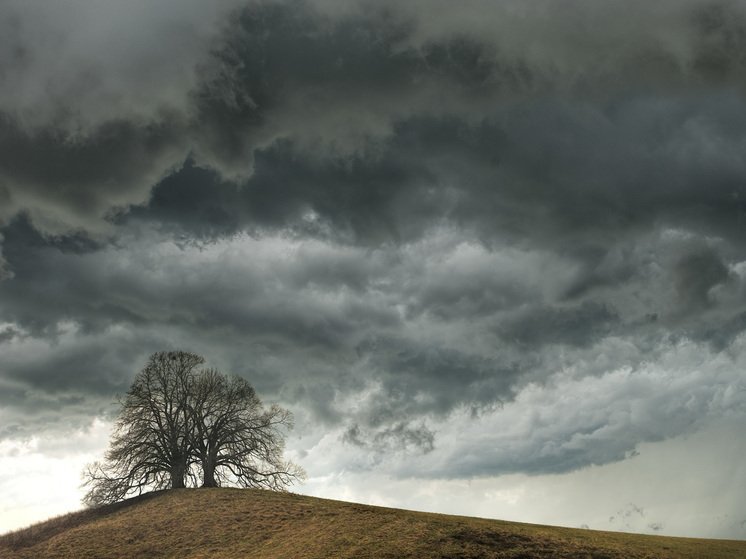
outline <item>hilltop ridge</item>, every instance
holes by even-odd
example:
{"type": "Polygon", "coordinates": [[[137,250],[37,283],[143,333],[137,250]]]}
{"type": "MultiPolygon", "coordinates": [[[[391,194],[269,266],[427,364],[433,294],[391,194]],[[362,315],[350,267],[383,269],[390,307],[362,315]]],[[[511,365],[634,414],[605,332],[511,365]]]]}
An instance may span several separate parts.
{"type": "Polygon", "coordinates": [[[79,511],[0,536],[0,558],[128,558],[200,558],[245,557],[274,559],[307,557],[364,558],[420,557],[425,558],[521,558],[526,559],[561,558],[609,559],[620,558],[746,558],[746,541],[688,539],[553,527],[394,509],[263,490],[221,489],[182,489],[157,492],[99,509],[79,511]]]}

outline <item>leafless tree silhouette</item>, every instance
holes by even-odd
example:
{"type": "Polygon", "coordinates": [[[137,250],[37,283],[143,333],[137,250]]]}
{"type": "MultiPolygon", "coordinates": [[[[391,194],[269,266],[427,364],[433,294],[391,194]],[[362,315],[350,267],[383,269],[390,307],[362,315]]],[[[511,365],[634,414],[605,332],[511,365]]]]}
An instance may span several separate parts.
{"type": "Polygon", "coordinates": [[[274,404],[266,410],[250,384],[241,377],[224,375],[214,369],[197,369],[205,362],[201,356],[181,351],[153,353],[124,397],[117,399],[120,407],[109,448],[103,461],[87,465],[83,472],[84,484],[88,490],[82,501],[89,506],[108,504],[150,490],[193,486],[199,484],[200,472],[203,486],[236,485],[242,487],[260,487],[279,490],[305,477],[304,469],[283,459],[285,430],[293,427],[292,413],[274,404]]]}
{"type": "Polygon", "coordinates": [[[226,484],[234,484],[244,487],[260,487],[278,490],[302,476],[302,471],[298,466],[283,460],[284,440],[283,430],[293,428],[293,418],[290,412],[274,404],[265,411],[262,403],[249,383],[238,376],[227,377],[213,369],[205,369],[198,375],[192,401],[194,432],[194,454],[199,460],[205,487],[214,487],[226,484]]]}

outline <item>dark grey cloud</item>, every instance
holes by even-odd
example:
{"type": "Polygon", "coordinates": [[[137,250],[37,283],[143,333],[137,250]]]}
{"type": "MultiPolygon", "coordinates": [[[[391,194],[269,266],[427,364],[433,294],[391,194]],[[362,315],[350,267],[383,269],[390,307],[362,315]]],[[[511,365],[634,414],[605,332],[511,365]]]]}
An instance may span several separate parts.
{"type": "Polygon", "coordinates": [[[618,321],[618,316],[614,310],[600,304],[587,301],[578,307],[565,309],[559,308],[548,308],[528,309],[526,313],[518,316],[504,325],[499,335],[506,340],[535,347],[539,347],[548,344],[565,344],[577,346],[587,346],[609,335],[618,321]]]}
{"type": "Polygon", "coordinates": [[[412,427],[406,423],[402,422],[374,433],[364,432],[356,423],[347,430],[342,438],[343,442],[367,449],[372,448],[381,453],[395,451],[409,451],[413,449],[426,454],[434,449],[435,434],[424,425],[412,427]]]}
{"type": "Polygon", "coordinates": [[[10,0],[2,5],[2,53],[0,57],[3,110],[17,117],[30,129],[53,125],[69,132],[75,130],[83,134],[112,118],[152,120],[160,111],[183,110],[189,91],[195,84],[194,65],[204,61],[213,39],[222,26],[224,18],[241,2],[219,0],[207,6],[199,2],[162,2],[157,8],[137,0],[125,6],[106,6],[91,0],[74,0],[63,6],[32,6],[24,2],[10,0]]]}
{"type": "MultiPolygon", "coordinates": [[[[678,77],[679,88],[650,91],[651,82],[633,67],[641,53],[629,52],[609,38],[608,62],[602,71],[586,49],[579,49],[580,73],[614,72],[626,84],[624,94],[597,98],[564,86],[569,71],[561,59],[572,54],[557,48],[550,63],[541,64],[536,48],[519,55],[505,44],[519,39],[509,31],[491,41],[479,31],[445,33],[442,15],[421,21],[410,9],[378,9],[364,14],[308,4],[268,2],[239,9],[208,60],[196,58],[187,105],[168,106],[146,118],[105,117],[76,135],[53,123],[29,133],[9,111],[4,126],[12,157],[4,165],[15,211],[26,210],[42,229],[91,227],[110,210],[146,202],[151,185],[192,152],[197,165],[211,168],[215,178],[177,175],[151,199],[157,211],[176,182],[207,180],[213,187],[184,186],[179,203],[166,212],[186,224],[199,223],[215,234],[264,225],[309,229],[308,215],[315,215],[334,232],[368,242],[408,240],[439,218],[481,226],[485,235],[556,236],[572,241],[589,230],[624,232],[636,226],[649,227],[656,219],[731,228],[739,215],[732,198],[740,192],[743,167],[737,146],[743,141],[741,100],[728,94],[727,82],[739,83],[738,62],[727,60],[735,69],[708,83],[725,86],[721,93],[693,95],[681,86],[701,78],[696,61],[704,48],[726,58],[731,51],[716,45],[733,42],[742,13],[732,2],[704,7],[695,2],[675,9],[675,32],[692,58],[678,77]],[[200,207],[207,206],[196,223],[189,208],[200,207]],[[612,64],[615,58],[629,60],[630,66],[612,64]],[[49,162],[43,168],[29,163],[41,159],[49,162]],[[77,161],[97,161],[83,168],[77,161]]],[[[542,11],[554,8],[537,1],[534,13],[519,15],[506,8],[488,10],[480,3],[469,21],[482,12],[489,21],[499,13],[535,32],[543,28],[542,11]]],[[[589,45],[603,36],[602,28],[584,27],[589,45]]],[[[648,48],[670,49],[641,30],[648,48]]],[[[544,48],[568,40],[551,34],[542,37],[544,48]]],[[[617,10],[596,14],[602,23],[617,10]]],[[[578,16],[582,2],[569,9],[578,16]]]]}
{"type": "Polygon", "coordinates": [[[455,409],[464,406],[480,409],[514,397],[514,386],[522,371],[518,363],[506,363],[488,354],[469,354],[457,347],[439,346],[427,340],[398,340],[377,338],[372,346],[361,348],[364,355],[368,353],[378,383],[377,398],[368,399],[367,406],[359,408],[357,415],[371,427],[378,428],[389,423],[409,417],[428,416],[443,417],[455,409]]]}
{"type": "Polygon", "coordinates": [[[150,189],[149,183],[159,176],[164,160],[168,162],[170,153],[178,147],[179,125],[168,120],[143,124],[126,121],[108,121],[87,134],[76,137],[54,127],[44,128],[31,132],[25,131],[12,117],[0,115],[0,180],[4,187],[6,203],[3,208],[1,218],[7,221],[21,213],[28,215],[40,231],[55,236],[67,236],[72,232],[79,231],[100,234],[108,229],[105,219],[117,206],[126,206],[143,198],[150,189]]]}
{"type": "Polygon", "coordinates": [[[149,350],[163,345],[164,341],[155,339],[151,332],[135,332],[116,327],[83,336],[74,323],[58,324],[56,331],[35,335],[24,330],[17,330],[0,342],[2,353],[0,360],[1,378],[0,417],[2,421],[1,439],[27,439],[41,435],[63,437],[71,431],[89,428],[92,417],[112,418],[114,397],[125,392],[136,370],[132,362],[133,358],[142,362],[146,357],[149,350]]]}
{"type": "Polygon", "coordinates": [[[473,229],[488,243],[498,237],[571,251],[594,235],[596,255],[620,240],[662,226],[679,227],[736,240],[743,230],[743,166],[738,147],[744,142],[741,101],[729,95],[719,98],[665,100],[646,97],[623,101],[605,111],[591,106],[578,107],[565,102],[537,102],[498,112],[477,126],[456,118],[417,117],[396,122],[384,145],[366,154],[338,156],[310,152],[296,140],[279,141],[254,153],[254,172],[248,180],[227,180],[190,160],[182,170],[155,186],[149,205],[133,209],[130,218],[162,219],[185,228],[186,234],[221,235],[264,227],[293,229],[300,234],[333,235],[336,240],[368,243],[416,241],[438,222],[473,229]]]}
{"type": "Polygon", "coordinates": [[[729,271],[718,255],[706,247],[702,247],[698,250],[694,250],[685,254],[677,261],[674,269],[675,275],[675,286],[677,294],[681,301],[683,310],[696,312],[713,304],[711,293],[713,288],[726,282],[729,278],[729,271]]]}
{"type": "Polygon", "coordinates": [[[41,231],[55,235],[83,229],[102,235],[111,232],[104,220],[113,209],[146,200],[152,186],[171,166],[182,161],[191,144],[184,129],[189,103],[189,92],[197,83],[196,65],[204,61],[214,35],[235,3],[219,1],[206,8],[196,3],[190,5],[165,3],[154,10],[145,3],[135,2],[125,6],[106,6],[86,0],[77,0],[65,6],[31,6],[22,2],[5,2],[2,8],[3,53],[0,57],[0,142],[4,156],[0,166],[0,220],[7,222],[18,212],[26,212],[41,231]]]}

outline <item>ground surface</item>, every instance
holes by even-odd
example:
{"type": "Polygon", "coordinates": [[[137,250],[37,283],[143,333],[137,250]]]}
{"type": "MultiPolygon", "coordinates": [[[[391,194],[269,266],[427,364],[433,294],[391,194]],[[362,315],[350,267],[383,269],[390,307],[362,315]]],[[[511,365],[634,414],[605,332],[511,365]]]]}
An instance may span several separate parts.
{"type": "Polygon", "coordinates": [[[268,491],[225,489],[184,489],[152,494],[104,509],[72,513],[25,529],[0,536],[0,558],[179,558],[248,557],[260,559],[304,558],[385,558],[408,557],[448,559],[497,558],[531,559],[694,558],[746,558],[746,541],[706,540],[638,535],[552,527],[398,510],[268,491]]]}

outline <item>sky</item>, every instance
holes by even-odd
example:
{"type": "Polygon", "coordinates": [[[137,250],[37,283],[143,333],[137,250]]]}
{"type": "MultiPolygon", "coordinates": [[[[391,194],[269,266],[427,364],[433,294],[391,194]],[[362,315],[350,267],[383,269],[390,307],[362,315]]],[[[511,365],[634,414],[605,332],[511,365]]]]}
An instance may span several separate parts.
{"type": "Polygon", "coordinates": [[[375,0],[166,0],[34,2],[6,0],[0,4],[0,472],[0,533],[81,507],[81,467],[104,454],[116,409],[115,402],[155,350],[185,350],[202,355],[210,366],[248,379],[266,404],[274,401],[294,412],[295,424],[287,439],[287,456],[305,468],[309,479],[294,492],[393,507],[604,530],[746,540],[746,157],[746,3],[734,0],[375,0]]]}

